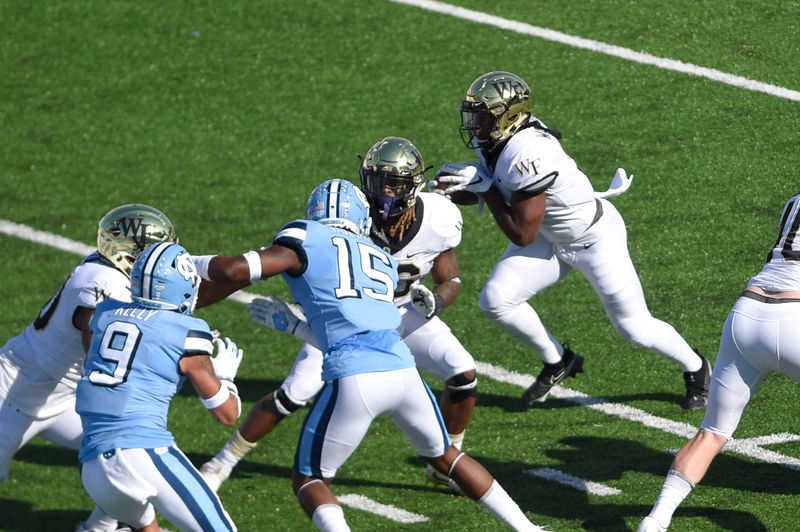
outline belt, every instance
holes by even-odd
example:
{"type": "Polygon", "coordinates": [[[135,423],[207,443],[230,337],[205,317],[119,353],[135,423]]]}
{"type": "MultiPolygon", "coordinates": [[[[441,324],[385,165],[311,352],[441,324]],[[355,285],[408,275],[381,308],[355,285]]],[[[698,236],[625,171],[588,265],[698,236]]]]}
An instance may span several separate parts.
{"type": "Polygon", "coordinates": [[[774,304],[779,303],[787,303],[800,302],[800,298],[778,298],[767,296],[760,294],[747,290],[742,293],[742,297],[748,298],[764,303],[774,304]]]}

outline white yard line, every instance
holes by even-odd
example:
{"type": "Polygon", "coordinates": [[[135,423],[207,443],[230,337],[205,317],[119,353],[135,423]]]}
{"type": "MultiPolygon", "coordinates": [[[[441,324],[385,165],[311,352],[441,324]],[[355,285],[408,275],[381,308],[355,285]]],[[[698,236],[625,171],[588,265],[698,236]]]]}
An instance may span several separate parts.
{"type": "Polygon", "coordinates": [[[750,79],[717,70],[675,60],[656,56],[609,44],[594,40],[578,37],[550,29],[508,19],[432,0],[389,0],[394,3],[403,4],[497,28],[570,46],[616,57],[626,60],[716,81],[721,83],[794,101],[800,101],[800,92],[786,88],[750,79]]]}
{"type": "Polygon", "coordinates": [[[554,482],[597,496],[613,496],[622,494],[621,490],[596,482],[591,481],[570,475],[551,468],[537,468],[533,469],[522,470],[523,474],[535,476],[550,481],[554,482]]]}
{"type": "Polygon", "coordinates": [[[380,503],[362,495],[352,494],[346,494],[342,495],[337,495],[337,499],[343,504],[353,508],[379,515],[396,522],[407,524],[425,522],[429,520],[427,517],[404,510],[393,506],[380,503]]]}

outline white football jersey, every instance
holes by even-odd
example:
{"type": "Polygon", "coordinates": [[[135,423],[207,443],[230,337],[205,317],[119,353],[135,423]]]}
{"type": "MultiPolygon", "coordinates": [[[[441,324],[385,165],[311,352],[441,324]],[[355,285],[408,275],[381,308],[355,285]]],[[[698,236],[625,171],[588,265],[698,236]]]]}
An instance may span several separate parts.
{"type": "Polygon", "coordinates": [[[800,227],[800,193],[787,200],[782,213],[778,236],[775,246],[769,255],[768,259],[761,272],[754,276],[748,284],[752,286],[757,286],[768,291],[779,292],[800,290],[800,242],[797,238],[800,227]]]}
{"type": "Polygon", "coordinates": [[[398,307],[410,301],[409,291],[412,285],[420,282],[431,270],[435,259],[443,252],[456,247],[460,244],[463,221],[461,213],[457,206],[443,196],[433,193],[423,192],[418,194],[418,201],[416,209],[416,220],[403,240],[401,249],[392,249],[379,239],[372,238],[376,245],[391,253],[398,262],[399,281],[395,294],[395,303],[398,307]]]}
{"type": "Polygon", "coordinates": [[[79,307],[94,309],[98,302],[107,299],[130,301],[130,282],[128,277],[102,260],[98,253],[94,252],[86,257],[71,273],[62,286],[42,309],[38,317],[19,335],[9,340],[0,350],[0,359],[5,357],[0,378],[0,393],[26,414],[39,418],[44,418],[63,410],[64,400],[71,399],[81,375],[84,356],[81,334],[72,321],[79,307]]]}
{"type": "MultiPolygon", "coordinates": [[[[546,195],[546,212],[539,232],[550,242],[565,244],[575,242],[595,220],[598,208],[591,182],[566,153],[557,139],[545,131],[530,126],[514,134],[504,147],[496,162],[492,176],[496,186],[508,204],[514,191],[524,191],[532,194],[544,191],[546,195]]],[[[481,163],[488,168],[480,150],[476,150],[481,163]]]]}

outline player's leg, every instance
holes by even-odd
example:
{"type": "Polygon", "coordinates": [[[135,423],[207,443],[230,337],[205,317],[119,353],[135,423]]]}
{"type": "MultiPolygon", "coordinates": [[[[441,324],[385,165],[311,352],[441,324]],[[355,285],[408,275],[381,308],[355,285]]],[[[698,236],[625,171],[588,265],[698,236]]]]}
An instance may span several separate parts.
{"type": "Polygon", "coordinates": [[[206,484],[199,472],[176,446],[151,449],[132,449],[120,451],[124,457],[140,476],[156,489],[156,494],[149,498],[156,510],[183,531],[235,531],[236,527],[216,494],[206,484]]]}
{"type": "Polygon", "coordinates": [[[481,293],[480,308],[502,328],[536,351],[544,364],[537,378],[523,394],[523,399],[528,405],[545,400],[554,385],[582,371],[583,358],[562,346],[558,341],[544,326],[535,311],[527,301],[535,294],[560,280],[571,270],[570,266],[556,257],[552,244],[540,236],[533,243],[523,247],[510,244],[496,265],[481,293]]]}
{"type": "Polygon", "coordinates": [[[317,394],[324,384],[320,377],[322,369],[322,352],[306,343],[298,354],[290,372],[279,389],[263,397],[254,405],[243,422],[216,456],[201,466],[200,471],[214,492],[228,478],[232,470],[245,455],[253,449],[259,440],[274,430],[283,419],[303,406],[317,394]]]}
{"type": "Polygon", "coordinates": [[[541,236],[524,248],[511,243],[507,248],[495,266],[480,295],[479,306],[485,314],[507,332],[518,338],[526,345],[534,349],[545,363],[556,363],[561,359],[562,349],[560,344],[543,325],[538,315],[527,301],[537,293],[554,284],[570,271],[570,267],[556,259],[551,244],[541,236]]]}
{"type": "MultiPolygon", "coordinates": [[[[659,495],[650,513],[638,529],[643,532],[666,530],[675,510],[704,476],[712,462],[736,429],[745,407],[776,363],[776,340],[779,336],[777,322],[751,318],[745,315],[732,311],[726,319],[710,388],[709,399],[704,419],[697,435],[684,445],[674,459],[659,495]]],[[[800,347],[795,347],[800,339],[800,333],[796,334],[792,330],[791,339],[796,344],[790,348],[794,353],[800,353],[800,347]]],[[[734,308],[752,307],[749,302],[740,300],[734,308]]],[[[800,320],[795,320],[793,326],[796,331],[800,325],[800,320]]]]}
{"type": "Polygon", "coordinates": [[[305,421],[299,437],[293,472],[293,487],[299,503],[316,527],[322,530],[349,530],[342,510],[335,497],[328,487],[338,469],[358,447],[374,418],[395,405],[399,391],[396,384],[397,371],[386,371],[352,375],[326,383],[305,421]]]}
{"type": "Polygon", "coordinates": [[[114,450],[103,454],[83,463],[81,467],[81,480],[86,491],[98,506],[102,507],[107,513],[137,529],[157,531],[155,508],[148,500],[155,495],[157,490],[137,470],[137,464],[123,458],[121,450],[114,450]]]}
{"type": "Polygon", "coordinates": [[[683,403],[684,408],[701,408],[705,406],[711,370],[708,360],[696,353],[671,325],[652,316],[647,306],[641,284],[629,254],[627,244],[627,234],[623,219],[611,203],[603,201],[604,214],[591,231],[594,239],[589,247],[572,246],[559,251],[561,258],[571,263],[590,283],[600,298],[609,319],[622,337],[636,344],[651,350],[680,366],[684,374],[686,393],[683,403]]]}
{"type": "Polygon", "coordinates": [[[19,449],[39,431],[39,424],[30,417],[24,414],[3,398],[2,403],[0,403],[0,426],[3,428],[0,431],[0,482],[4,481],[8,476],[10,464],[13,457],[19,449]]]}
{"type": "MultiPolygon", "coordinates": [[[[81,419],[75,410],[73,400],[72,405],[56,416],[50,419],[46,426],[38,433],[41,437],[67,448],[79,450],[83,434],[81,419]]],[[[116,519],[108,515],[97,506],[86,519],[78,524],[77,529],[97,532],[117,530],[118,523],[116,519]]]]}
{"type": "Polygon", "coordinates": [[[404,314],[400,330],[404,340],[415,359],[418,368],[428,371],[445,383],[445,389],[440,400],[440,405],[448,431],[455,446],[460,448],[463,437],[472,415],[476,401],[477,389],[476,363],[474,359],[443,321],[437,317],[428,319],[409,307],[404,314]]]}
{"type": "Polygon", "coordinates": [[[435,398],[415,367],[399,370],[393,385],[403,391],[402,401],[389,414],[407,438],[418,455],[422,457],[438,471],[457,482],[464,493],[500,520],[515,530],[539,530],[527,518],[519,507],[485,468],[479,463],[452,445],[447,434],[442,416],[437,406],[435,398]]]}
{"type": "MultiPolygon", "coordinates": [[[[414,357],[419,368],[430,372],[445,383],[445,388],[439,400],[441,411],[450,437],[454,446],[461,450],[467,428],[472,416],[476,402],[477,390],[477,378],[475,361],[444,322],[437,317],[427,319],[412,308],[405,308],[400,332],[414,357]]],[[[426,468],[426,476],[431,482],[448,486],[455,492],[461,491],[452,480],[441,474],[428,464],[426,468]]]]}

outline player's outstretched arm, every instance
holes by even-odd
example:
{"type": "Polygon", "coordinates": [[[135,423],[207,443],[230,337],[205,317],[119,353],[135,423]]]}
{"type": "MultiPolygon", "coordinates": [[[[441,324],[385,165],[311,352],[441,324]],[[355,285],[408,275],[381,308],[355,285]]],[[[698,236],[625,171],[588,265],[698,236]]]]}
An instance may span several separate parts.
{"type": "Polygon", "coordinates": [[[303,263],[297,252],[287,247],[279,245],[273,245],[267,248],[256,251],[250,251],[238,256],[206,255],[193,258],[199,274],[206,283],[201,283],[197,306],[200,307],[210,305],[251,284],[284,272],[298,275],[302,273],[303,263]]]}

